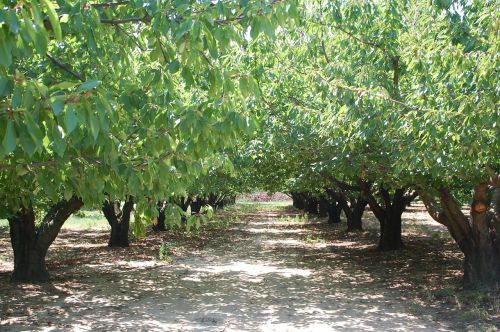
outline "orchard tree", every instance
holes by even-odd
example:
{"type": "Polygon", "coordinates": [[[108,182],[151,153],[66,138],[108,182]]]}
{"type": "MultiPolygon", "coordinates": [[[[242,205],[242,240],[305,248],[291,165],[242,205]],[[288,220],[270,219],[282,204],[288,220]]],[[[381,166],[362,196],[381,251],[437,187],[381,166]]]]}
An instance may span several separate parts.
{"type": "Polygon", "coordinates": [[[274,1],[257,3],[234,1],[221,2],[177,1],[132,1],[106,2],[33,0],[28,2],[0,1],[0,128],[2,143],[0,147],[1,216],[9,218],[16,265],[13,276],[15,280],[46,280],[48,275],[44,266],[45,253],[67,217],[83,205],[99,208],[106,199],[113,201],[133,196],[137,202],[135,223],[140,227],[146,216],[155,213],[154,205],[159,198],[186,191],[192,177],[204,172],[203,159],[222,147],[233,144],[233,139],[248,128],[247,112],[239,106],[252,98],[245,84],[249,79],[249,73],[240,70],[230,55],[241,44],[247,42],[247,31],[271,31],[297,8],[291,0],[286,6],[274,1]],[[41,221],[36,217],[42,210],[49,211],[41,221]],[[233,76],[242,77],[235,85],[233,76]]]}
{"type": "Polygon", "coordinates": [[[255,54],[262,51],[270,57],[255,55],[255,59],[264,59],[263,74],[258,77],[263,103],[286,119],[287,112],[299,110],[317,117],[317,125],[308,126],[317,134],[315,148],[285,159],[291,148],[271,155],[270,164],[276,171],[282,165],[271,162],[277,156],[297,166],[302,160],[304,167],[295,168],[301,174],[306,174],[313,163],[326,170],[334,183],[346,184],[361,191],[381,224],[380,249],[396,249],[401,247],[401,216],[406,206],[418,193],[435,219],[447,226],[465,256],[464,278],[468,285],[493,284],[499,281],[498,220],[497,200],[500,142],[498,138],[498,80],[495,74],[498,67],[498,13],[495,1],[471,2],[455,1],[424,3],[416,1],[386,1],[374,3],[310,1],[302,5],[299,29],[282,31],[277,37],[276,50],[264,45],[255,54]],[[470,218],[466,217],[460,210],[463,203],[472,203],[470,218]],[[321,155],[315,162],[310,159],[312,153],[321,155]],[[468,191],[473,197],[465,198],[468,191]]]}

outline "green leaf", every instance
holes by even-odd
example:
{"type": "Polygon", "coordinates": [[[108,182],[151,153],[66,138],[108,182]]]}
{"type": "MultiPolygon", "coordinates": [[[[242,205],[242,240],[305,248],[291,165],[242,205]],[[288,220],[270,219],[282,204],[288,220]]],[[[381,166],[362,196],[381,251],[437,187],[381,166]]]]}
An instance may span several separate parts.
{"type": "Polygon", "coordinates": [[[1,77],[0,80],[0,97],[4,97],[9,95],[11,92],[14,86],[13,81],[10,77],[1,77]]]}
{"type": "Polygon", "coordinates": [[[51,90],[63,90],[72,88],[79,84],[80,83],[72,82],[65,81],[51,86],[51,90]]]}
{"type": "Polygon", "coordinates": [[[53,149],[59,157],[63,157],[67,146],[65,141],[62,137],[61,133],[59,132],[57,126],[55,129],[56,132],[53,133],[54,136],[53,149]]]}
{"type": "Polygon", "coordinates": [[[71,189],[67,188],[64,191],[64,198],[67,202],[68,201],[72,198],[73,194],[73,191],[71,189]]]}
{"type": "Polygon", "coordinates": [[[256,39],[261,31],[261,25],[258,19],[256,18],[252,21],[250,35],[252,39],[256,39]]]}
{"type": "Polygon", "coordinates": [[[83,83],[77,88],[76,92],[82,92],[96,88],[100,83],[100,81],[98,80],[90,80],[83,83]]]}
{"type": "Polygon", "coordinates": [[[14,151],[16,147],[16,134],[13,121],[8,121],[6,130],[5,135],[3,139],[3,145],[6,154],[10,153],[14,151]]]}
{"type": "Polygon", "coordinates": [[[184,67],[182,70],[181,74],[184,79],[186,84],[188,87],[193,85],[195,82],[194,83],[194,78],[191,72],[188,68],[184,67]]]}
{"type": "Polygon", "coordinates": [[[9,9],[8,12],[7,21],[9,25],[9,28],[12,33],[17,34],[19,31],[19,22],[17,17],[14,11],[9,9]]]}
{"type": "Polygon", "coordinates": [[[247,77],[241,77],[239,81],[239,87],[242,94],[242,95],[246,97],[247,96],[250,94],[249,83],[247,77]]]}
{"type": "Polygon", "coordinates": [[[92,135],[94,139],[94,141],[96,141],[100,130],[99,121],[98,117],[94,115],[90,110],[89,113],[89,117],[88,121],[87,121],[90,126],[90,130],[92,135]]]}
{"type": "Polygon", "coordinates": [[[69,105],[66,107],[66,111],[64,115],[64,120],[66,129],[66,133],[69,134],[76,128],[77,124],[77,118],[73,106],[69,105]]]}
{"type": "Polygon", "coordinates": [[[180,64],[178,60],[173,60],[168,66],[168,70],[169,68],[170,73],[174,74],[174,73],[178,72],[179,68],[180,68],[180,64]]]}
{"type": "Polygon", "coordinates": [[[52,98],[52,106],[53,112],[56,116],[60,115],[63,111],[65,106],[65,97],[54,97],[56,98],[52,98]]]}
{"type": "Polygon", "coordinates": [[[20,135],[19,140],[22,148],[30,157],[34,154],[36,150],[36,146],[33,141],[31,137],[28,133],[24,132],[21,132],[20,135]]]}
{"type": "Polygon", "coordinates": [[[3,36],[3,33],[0,33],[0,65],[2,65],[6,67],[10,66],[12,62],[12,43],[6,41],[3,36]]]}
{"type": "Polygon", "coordinates": [[[52,28],[57,39],[60,41],[62,40],[62,33],[60,24],[57,12],[56,13],[56,8],[52,2],[53,1],[47,0],[41,0],[43,3],[47,11],[52,28]]]}

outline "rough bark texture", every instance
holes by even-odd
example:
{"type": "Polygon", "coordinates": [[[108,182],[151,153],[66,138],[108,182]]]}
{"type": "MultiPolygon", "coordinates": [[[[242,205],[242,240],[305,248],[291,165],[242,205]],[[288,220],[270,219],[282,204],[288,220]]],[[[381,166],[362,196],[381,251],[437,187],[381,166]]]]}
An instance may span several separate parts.
{"type": "Polygon", "coordinates": [[[134,205],[133,198],[130,196],[125,202],[123,207],[124,208],[120,209],[120,201],[105,201],[102,209],[103,213],[107,220],[111,228],[110,238],[108,244],[109,247],[129,247],[129,241],[128,236],[130,224],[130,216],[134,205]]]}
{"type": "MultiPolygon", "coordinates": [[[[348,208],[348,212],[345,212],[347,216],[347,232],[356,231],[363,231],[362,224],[362,217],[364,213],[365,208],[368,204],[368,201],[362,197],[358,197],[357,199],[352,199],[350,204],[348,208]]],[[[346,211],[346,209],[343,210],[346,211]]]]}
{"type": "Polygon", "coordinates": [[[439,201],[435,200],[427,193],[422,193],[422,198],[430,215],[437,221],[446,226],[464,254],[464,283],[467,288],[488,287],[498,287],[500,283],[500,231],[499,227],[500,187],[497,181],[489,181],[475,185],[469,219],[464,215],[459,204],[447,188],[440,188],[439,193],[439,201]],[[488,192],[491,188],[492,194],[492,210],[488,211],[488,192]]]}
{"type": "Polygon", "coordinates": [[[45,263],[45,259],[48,249],[57,236],[64,222],[75,212],[83,206],[83,202],[79,199],[75,197],[68,201],[63,200],[52,206],[45,216],[39,227],[35,226],[35,214],[32,206],[24,207],[9,219],[11,242],[14,254],[14,270],[12,276],[12,281],[26,281],[31,282],[46,281],[50,278],[45,263]]]}
{"type": "Polygon", "coordinates": [[[381,186],[378,193],[382,203],[379,203],[371,191],[368,185],[363,184],[363,193],[372,211],[380,223],[380,235],[379,239],[378,250],[386,251],[387,250],[397,250],[403,248],[403,242],[401,236],[401,217],[406,208],[407,204],[413,200],[417,195],[414,193],[405,196],[405,188],[396,189],[391,197],[390,192],[381,186]]]}
{"type": "MultiPolygon", "coordinates": [[[[368,201],[361,196],[361,195],[356,198],[351,198],[349,203],[347,199],[344,194],[340,191],[335,191],[329,188],[327,191],[332,200],[338,201],[339,208],[343,211],[346,216],[347,220],[347,231],[362,231],[362,218],[366,205],[368,205],[368,201]]],[[[340,219],[340,213],[339,216],[340,219]]]]}

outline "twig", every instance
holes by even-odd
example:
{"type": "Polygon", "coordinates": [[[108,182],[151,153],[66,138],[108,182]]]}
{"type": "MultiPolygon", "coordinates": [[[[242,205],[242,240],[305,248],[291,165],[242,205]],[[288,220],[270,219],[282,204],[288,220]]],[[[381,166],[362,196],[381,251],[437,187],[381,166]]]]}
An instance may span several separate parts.
{"type": "Polygon", "coordinates": [[[115,25],[127,23],[141,22],[144,23],[150,23],[152,19],[152,17],[148,15],[144,15],[146,16],[138,17],[134,17],[115,19],[105,19],[101,18],[99,23],[115,25]]]}

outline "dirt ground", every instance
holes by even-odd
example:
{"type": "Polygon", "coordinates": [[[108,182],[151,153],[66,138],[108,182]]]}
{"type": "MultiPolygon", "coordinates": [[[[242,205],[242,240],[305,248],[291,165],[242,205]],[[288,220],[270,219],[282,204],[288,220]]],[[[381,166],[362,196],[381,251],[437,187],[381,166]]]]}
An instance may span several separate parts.
{"type": "Polygon", "coordinates": [[[432,222],[418,204],[405,213],[404,230],[405,250],[387,253],[376,252],[377,224],[371,215],[367,214],[364,233],[346,234],[344,223],[332,226],[321,220],[305,217],[292,207],[260,204],[244,205],[240,204],[217,216],[223,223],[216,227],[208,227],[200,234],[187,237],[171,232],[160,235],[151,235],[140,241],[134,241],[130,249],[110,249],[106,247],[107,231],[101,229],[63,230],[51,249],[47,260],[52,279],[50,283],[38,285],[11,284],[8,276],[13,266],[7,230],[0,232],[0,288],[0,331],[6,331],[343,331],[495,331],[500,329],[500,295],[498,291],[482,292],[465,291],[461,287],[461,255],[443,228],[432,222]],[[158,254],[161,243],[168,241],[166,260],[159,260],[158,254]]]}

